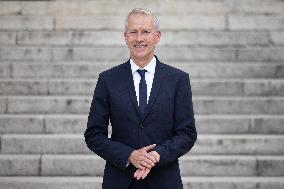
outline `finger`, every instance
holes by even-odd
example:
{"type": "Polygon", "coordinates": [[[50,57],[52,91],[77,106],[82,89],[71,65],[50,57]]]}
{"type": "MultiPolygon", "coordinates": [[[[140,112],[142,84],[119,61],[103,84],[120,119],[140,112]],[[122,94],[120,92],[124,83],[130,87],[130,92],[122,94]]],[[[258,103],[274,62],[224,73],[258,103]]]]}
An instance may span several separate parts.
{"type": "Polygon", "coordinates": [[[136,178],[140,172],[141,170],[142,169],[137,169],[134,174],[134,178],[136,178]]]}
{"type": "Polygon", "coordinates": [[[149,155],[147,156],[145,155],[143,159],[143,161],[152,166],[156,165],[155,164],[155,158],[154,158],[149,155]]]}
{"type": "Polygon", "coordinates": [[[151,168],[152,166],[152,162],[150,160],[146,160],[146,159],[142,161],[141,161],[140,165],[146,168],[151,168]]]}
{"type": "Polygon", "coordinates": [[[145,153],[144,157],[151,161],[152,163],[153,161],[153,165],[151,166],[155,166],[154,165],[157,161],[155,155],[154,156],[151,152],[146,154],[145,153]]]}
{"type": "Polygon", "coordinates": [[[141,169],[143,170],[147,168],[151,168],[152,166],[144,162],[140,165],[144,168],[141,169]]]}
{"type": "Polygon", "coordinates": [[[155,149],[153,148],[157,145],[156,144],[152,144],[152,145],[147,146],[143,148],[143,149],[147,151],[147,152],[153,149],[155,149]]]}
{"type": "Polygon", "coordinates": [[[156,154],[158,162],[160,161],[160,156],[156,151],[156,154]]]}
{"type": "Polygon", "coordinates": [[[157,164],[158,161],[158,158],[155,153],[154,153],[149,154],[153,157],[154,157],[154,158],[157,164]]]}
{"type": "Polygon", "coordinates": [[[143,175],[142,174],[142,179],[145,179],[148,174],[149,174],[150,170],[151,169],[146,169],[143,175]]]}
{"type": "Polygon", "coordinates": [[[158,163],[159,161],[159,156],[155,153],[153,153],[155,158],[158,163]]]}
{"type": "Polygon", "coordinates": [[[139,169],[144,170],[145,168],[145,167],[142,162],[137,162],[136,166],[135,167],[139,169]]]}
{"type": "Polygon", "coordinates": [[[147,166],[140,165],[139,164],[138,169],[144,170],[146,167],[147,166]]]}
{"type": "Polygon", "coordinates": [[[156,151],[152,151],[151,150],[150,155],[154,156],[157,162],[159,162],[160,158],[160,156],[156,151]]]}
{"type": "Polygon", "coordinates": [[[137,176],[136,179],[139,180],[141,179],[145,171],[146,170],[141,170],[137,176]]]}
{"type": "Polygon", "coordinates": [[[139,177],[143,170],[139,170],[137,173],[136,178],[136,180],[139,180],[139,177]]]}

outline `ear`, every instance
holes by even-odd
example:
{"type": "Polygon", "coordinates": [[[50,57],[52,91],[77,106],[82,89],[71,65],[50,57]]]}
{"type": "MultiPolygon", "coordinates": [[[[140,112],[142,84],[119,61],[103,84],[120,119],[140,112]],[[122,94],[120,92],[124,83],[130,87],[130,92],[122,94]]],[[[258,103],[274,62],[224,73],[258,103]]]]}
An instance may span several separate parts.
{"type": "Polygon", "coordinates": [[[159,31],[157,31],[156,34],[155,39],[156,37],[155,41],[157,45],[158,44],[160,40],[161,36],[161,32],[159,31]]]}

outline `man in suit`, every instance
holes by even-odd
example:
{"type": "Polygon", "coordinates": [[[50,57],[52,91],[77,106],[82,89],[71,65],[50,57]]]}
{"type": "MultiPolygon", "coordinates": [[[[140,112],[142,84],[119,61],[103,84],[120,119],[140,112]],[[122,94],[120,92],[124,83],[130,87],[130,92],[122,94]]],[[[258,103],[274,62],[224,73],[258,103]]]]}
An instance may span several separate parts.
{"type": "Polygon", "coordinates": [[[160,40],[161,34],[157,18],[149,11],[145,9],[134,9],[128,16],[126,20],[124,37],[130,52],[130,59],[124,63],[101,73],[97,82],[89,114],[87,128],[85,132],[85,140],[88,148],[104,159],[106,160],[102,189],[183,189],[180,173],[178,159],[192,148],[196,140],[197,136],[195,124],[190,83],[188,74],[180,70],[165,64],[161,63],[154,53],[155,46],[160,40]],[[112,133],[110,138],[108,138],[108,130],[109,120],[112,127],[112,133]]]}

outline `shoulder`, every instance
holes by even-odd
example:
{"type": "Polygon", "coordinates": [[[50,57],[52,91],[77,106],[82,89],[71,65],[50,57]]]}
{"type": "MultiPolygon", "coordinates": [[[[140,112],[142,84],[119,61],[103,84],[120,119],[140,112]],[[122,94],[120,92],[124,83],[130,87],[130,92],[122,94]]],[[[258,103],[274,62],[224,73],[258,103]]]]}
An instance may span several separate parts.
{"type": "Polygon", "coordinates": [[[99,74],[99,78],[106,78],[119,76],[124,69],[125,71],[126,65],[127,67],[127,62],[120,64],[109,69],[104,71],[99,74]]]}
{"type": "Polygon", "coordinates": [[[160,65],[169,76],[174,77],[189,77],[189,74],[186,72],[173,66],[171,66],[167,64],[160,62],[160,65]]]}
{"type": "Polygon", "coordinates": [[[168,84],[167,85],[179,86],[186,85],[187,87],[188,83],[190,86],[190,78],[188,73],[184,71],[173,66],[167,65],[169,64],[161,63],[160,61],[160,66],[163,68],[160,70],[164,70],[162,72],[163,81],[166,81],[164,82],[168,84]]]}

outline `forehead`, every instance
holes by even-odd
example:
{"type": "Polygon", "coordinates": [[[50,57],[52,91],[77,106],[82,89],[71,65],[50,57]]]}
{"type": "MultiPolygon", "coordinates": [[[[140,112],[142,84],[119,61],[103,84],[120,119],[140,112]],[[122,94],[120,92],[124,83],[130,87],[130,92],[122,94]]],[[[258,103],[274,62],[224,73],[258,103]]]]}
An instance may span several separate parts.
{"type": "Polygon", "coordinates": [[[154,28],[154,21],[152,16],[151,15],[147,15],[137,14],[138,15],[133,15],[129,16],[128,21],[128,29],[143,29],[154,28]]]}

